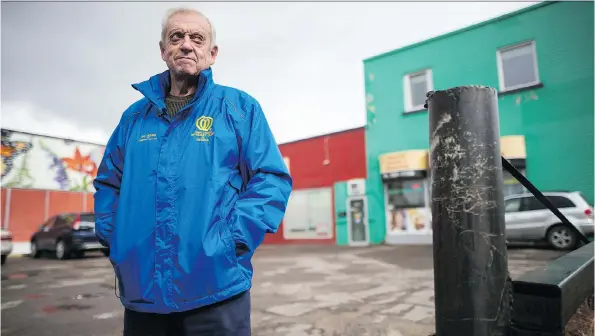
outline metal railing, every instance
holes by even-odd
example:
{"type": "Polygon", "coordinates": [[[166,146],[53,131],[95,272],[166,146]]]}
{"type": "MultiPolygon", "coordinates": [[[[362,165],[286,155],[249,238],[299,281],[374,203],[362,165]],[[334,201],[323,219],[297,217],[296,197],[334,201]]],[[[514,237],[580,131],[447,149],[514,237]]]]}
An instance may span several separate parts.
{"type": "Polygon", "coordinates": [[[431,170],[436,330],[436,336],[488,336],[511,335],[518,336],[563,335],[566,323],[587,297],[593,295],[593,244],[536,188],[505,159],[501,157],[499,121],[496,89],[480,86],[465,86],[429,93],[427,104],[430,122],[430,150],[431,170]],[[509,275],[504,216],[503,168],[508,171],[580,238],[586,245],[548,264],[544,269],[528,273],[513,282],[509,275]]]}

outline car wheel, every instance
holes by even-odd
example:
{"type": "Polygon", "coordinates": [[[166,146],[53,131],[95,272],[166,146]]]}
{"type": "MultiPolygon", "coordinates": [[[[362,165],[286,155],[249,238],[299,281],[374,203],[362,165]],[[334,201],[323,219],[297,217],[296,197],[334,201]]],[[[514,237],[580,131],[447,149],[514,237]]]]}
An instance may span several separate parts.
{"type": "Polygon", "coordinates": [[[69,255],[66,245],[63,240],[59,240],[56,244],[56,255],[57,259],[63,260],[68,259],[69,255]]]}
{"type": "Polygon", "coordinates": [[[30,257],[35,258],[39,258],[41,253],[39,249],[38,245],[36,241],[32,241],[30,245],[30,257]]]}
{"type": "Polygon", "coordinates": [[[564,250],[573,249],[576,245],[577,241],[577,237],[575,232],[565,225],[557,225],[551,228],[550,228],[547,234],[547,240],[550,245],[555,249],[560,250],[564,250]]]}
{"type": "Polygon", "coordinates": [[[1,260],[0,260],[2,265],[4,265],[6,263],[8,255],[1,255],[1,260]]]}

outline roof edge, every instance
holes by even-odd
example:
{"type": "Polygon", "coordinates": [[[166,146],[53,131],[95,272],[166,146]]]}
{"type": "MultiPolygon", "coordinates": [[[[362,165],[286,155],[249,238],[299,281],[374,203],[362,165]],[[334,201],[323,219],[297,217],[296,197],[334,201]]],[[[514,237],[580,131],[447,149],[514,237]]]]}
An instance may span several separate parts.
{"type": "Polygon", "coordinates": [[[537,4],[508,13],[482,22],[478,23],[453,31],[440,35],[396,49],[389,51],[364,59],[363,62],[365,63],[395,54],[427,44],[433,42],[465,32],[469,31],[500,21],[528,12],[550,5],[560,2],[561,1],[543,1],[537,4]]]}
{"type": "Polygon", "coordinates": [[[66,138],[62,138],[58,136],[51,135],[38,133],[34,133],[20,130],[11,128],[8,128],[2,127],[2,130],[9,131],[7,132],[19,133],[28,135],[54,139],[58,140],[62,140],[68,142],[74,142],[83,144],[92,145],[103,147],[107,146],[105,145],[107,144],[103,144],[91,142],[83,140],[66,138]]]}
{"type": "Polygon", "coordinates": [[[313,136],[290,141],[281,143],[278,143],[278,146],[286,145],[304,141],[320,138],[328,136],[337,135],[339,134],[353,132],[361,129],[365,129],[365,124],[364,126],[360,126],[346,129],[332,132],[313,136]]]}

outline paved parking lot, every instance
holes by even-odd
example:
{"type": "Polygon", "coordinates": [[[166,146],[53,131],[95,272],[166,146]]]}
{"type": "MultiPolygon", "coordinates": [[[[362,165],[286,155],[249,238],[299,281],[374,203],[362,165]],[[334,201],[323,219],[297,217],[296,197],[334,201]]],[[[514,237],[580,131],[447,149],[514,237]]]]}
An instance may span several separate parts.
{"type": "MultiPolygon", "coordinates": [[[[375,335],[408,336],[429,335],[433,330],[433,272],[430,246],[377,246],[362,248],[303,246],[262,246],[254,258],[255,276],[252,292],[253,310],[253,336],[281,335],[285,336],[314,335],[375,335]]],[[[123,309],[114,293],[114,278],[111,265],[104,256],[97,254],[81,259],[62,261],[49,258],[34,260],[26,257],[9,259],[6,265],[2,266],[2,310],[1,331],[4,336],[42,336],[47,335],[98,336],[121,335],[123,309]]],[[[539,267],[564,253],[540,249],[509,248],[510,265],[513,278],[525,272],[539,267]]]]}

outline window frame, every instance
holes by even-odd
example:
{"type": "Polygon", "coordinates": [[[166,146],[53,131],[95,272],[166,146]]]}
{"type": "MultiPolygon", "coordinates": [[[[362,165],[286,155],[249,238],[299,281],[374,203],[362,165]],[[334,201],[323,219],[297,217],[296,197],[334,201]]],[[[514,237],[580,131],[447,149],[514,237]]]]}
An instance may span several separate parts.
{"type": "Polygon", "coordinates": [[[426,83],[426,93],[433,90],[433,76],[432,69],[428,68],[419,71],[407,74],[403,76],[403,85],[404,103],[405,113],[415,112],[418,111],[425,110],[423,102],[421,105],[415,106],[412,105],[413,98],[411,88],[411,77],[419,75],[425,75],[426,83]]]}
{"type": "Polygon", "coordinates": [[[541,83],[539,71],[539,67],[537,57],[536,42],[533,40],[529,40],[504,47],[500,48],[496,51],[497,61],[498,79],[500,92],[506,92],[518,90],[538,85],[541,83]],[[532,52],[534,69],[536,77],[535,81],[527,83],[509,87],[505,87],[505,81],[503,69],[502,53],[523,47],[527,47],[526,46],[530,47],[532,52]]]}

